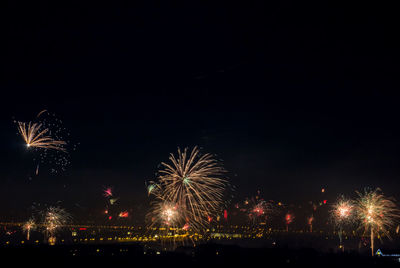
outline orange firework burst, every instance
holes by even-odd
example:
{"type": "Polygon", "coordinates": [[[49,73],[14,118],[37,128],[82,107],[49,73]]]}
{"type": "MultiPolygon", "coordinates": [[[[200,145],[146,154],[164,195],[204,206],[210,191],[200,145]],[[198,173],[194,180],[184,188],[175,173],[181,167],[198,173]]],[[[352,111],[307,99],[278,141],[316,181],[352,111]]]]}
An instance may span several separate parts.
{"type": "Polygon", "coordinates": [[[59,150],[66,152],[66,150],[64,147],[67,143],[64,141],[54,140],[49,134],[49,128],[43,128],[41,124],[29,122],[27,125],[25,122],[18,122],[18,127],[19,131],[25,142],[28,147],[59,150]]]}
{"type": "Polygon", "coordinates": [[[370,232],[371,248],[372,255],[374,255],[374,240],[375,236],[381,237],[380,234],[383,234],[390,238],[390,229],[396,225],[397,220],[400,216],[400,211],[398,210],[393,198],[388,198],[384,196],[379,188],[373,190],[365,190],[364,193],[356,192],[360,196],[356,201],[357,216],[359,219],[364,230],[364,234],[370,232]]]}
{"type": "Polygon", "coordinates": [[[196,146],[189,154],[186,147],[183,152],[178,148],[178,154],[176,158],[172,153],[169,158],[172,164],[162,163],[163,168],[158,172],[160,173],[158,186],[162,200],[167,201],[178,206],[183,218],[190,220],[191,226],[198,229],[206,224],[208,217],[216,217],[222,208],[223,202],[223,195],[227,181],[221,177],[224,172],[224,170],[214,158],[209,154],[200,155],[199,151],[196,146]]]}
{"type": "Polygon", "coordinates": [[[157,200],[152,203],[152,210],[146,215],[150,221],[150,227],[157,225],[165,226],[173,228],[178,228],[179,226],[184,224],[181,211],[179,210],[178,205],[167,201],[157,200]]]}
{"type": "Polygon", "coordinates": [[[309,228],[310,232],[312,232],[312,228],[314,219],[314,217],[312,214],[311,216],[307,218],[307,225],[308,223],[310,230],[309,228]]]}
{"type": "Polygon", "coordinates": [[[332,205],[331,215],[331,219],[332,219],[334,224],[338,229],[338,233],[340,244],[339,246],[343,251],[344,249],[342,242],[343,229],[345,225],[351,224],[354,220],[355,213],[354,210],[354,203],[351,199],[347,199],[343,196],[340,196],[337,201],[337,202],[332,205]]]}
{"type": "Polygon", "coordinates": [[[59,207],[49,207],[43,214],[43,223],[42,225],[46,228],[44,229],[45,235],[49,238],[49,242],[51,240],[55,241],[55,236],[58,230],[64,227],[71,219],[71,218],[70,214],[63,209],[59,207]]]}
{"type": "Polygon", "coordinates": [[[331,214],[334,221],[335,225],[340,226],[341,226],[352,221],[354,214],[354,205],[352,201],[342,196],[337,200],[337,201],[332,207],[331,214]]]}
{"type": "Polygon", "coordinates": [[[30,218],[32,219],[30,219],[22,225],[22,229],[24,233],[25,231],[27,235],[27,240],[31,239],[30,238],[30,234],[31,230],[35,230],[36,228],[36,224],[34,220],[34,219],[30,218]]]}
{"type": "Polygon", "coordinates": [[[129,217],[129,212],[127,211],[124,211],[120,212],[118,216],[122,218],[126,218],[129,217]]]}

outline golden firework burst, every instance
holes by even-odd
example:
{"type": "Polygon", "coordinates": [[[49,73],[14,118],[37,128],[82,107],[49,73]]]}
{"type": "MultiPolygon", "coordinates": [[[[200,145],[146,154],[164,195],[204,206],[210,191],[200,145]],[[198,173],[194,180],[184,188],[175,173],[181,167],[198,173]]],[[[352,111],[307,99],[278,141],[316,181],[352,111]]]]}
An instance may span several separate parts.
{"type": "Polygon", "coordinates": [[[18,129],[25,142],[28,147],[48,149],[58,150],[66,152],[66,150],[64,147],[67,143],[65,141],[55,140],[49,135],[49,128],[42,128],[42,124],[29,122],[29,123],[22,122],[18,122],[18,129]]]}

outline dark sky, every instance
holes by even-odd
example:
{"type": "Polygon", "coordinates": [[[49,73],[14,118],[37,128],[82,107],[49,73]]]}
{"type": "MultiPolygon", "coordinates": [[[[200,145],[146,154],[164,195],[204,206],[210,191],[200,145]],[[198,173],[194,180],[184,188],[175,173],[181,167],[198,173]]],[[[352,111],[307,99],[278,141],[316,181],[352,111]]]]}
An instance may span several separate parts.
{"type": "Polygon", "coordinates": [[[399,21],[393,7],[383,6],[329,4],[282,1],[247,1],[241,4],[212,4],[201,1],[183,1],[179,4],[153,3],[140,4],[136,1],[113,1],[107,4],[57,3],[34,2],[22,4],[11,1],[3,11],[2,51],[1,108],[1,165],[0,186],[2,190],[0,213],[13,220],[26,214],[32,202],[53,204],[58,200],[78,217],[94,215],[103,207],[102,186],[112,185],[120,198],[121,205],[136,212],[145,210],[147,199],[144,181],[153,179],[159,163],[167,160],[169,153],[181,147],[197,145],[223,159],[232,184],[236,185],[238,198],[253,195],[259,188],[265,198],[297,203],[311,200],[324,187],[330,200],[341,193],[352,195],[355,190],[379,186],[386,193],[400,199],[399,69],[397,36],[399,21]],[[43,174],[32,176],[33,165],[12,120],[30,121],[43,109],[53,112],[63,121],[78,149],[71,153],[71,163],[66,172],[58,175],[43,174]]]}

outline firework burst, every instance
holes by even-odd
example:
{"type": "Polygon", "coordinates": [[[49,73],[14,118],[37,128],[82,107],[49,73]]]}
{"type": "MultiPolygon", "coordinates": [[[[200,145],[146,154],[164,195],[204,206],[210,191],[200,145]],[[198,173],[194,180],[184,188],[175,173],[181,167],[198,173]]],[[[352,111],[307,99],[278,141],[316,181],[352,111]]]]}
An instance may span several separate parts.
{"type": "MultiPolygon", "coordinates": [[[[151,208],[150,212],[146,214],[146,220],[148,223],[149,230],[157,230],[155,236],[155,237],[159,237],[161,243],[163,247],[167,248],[176,249],[176,242],[181,241],[179,242],[185,243],[185,238],[191,238],[186,236],[188,231],[191,226],[188,219],[183,216],[186,214],[178,204],[157,198],[151,202],[151,208]]],[[[193,244],[195,242],[192,240],[193,244]]]]}
{"type": "Polygon", "coordinates": [[[22,229],[24,233],[25,232],[27,236],[27,240],[31,239],[30,238],[30,233],[31,231],[36,229],[36,224],[34,220],[34,219],[30,218],[32,219],[30,219],[22,225],[22,229]]]}
{"type": "Polygon", "coordinates": [[[120,211],[117,204],[119,197],[117,197],[113,187],[111,186],[103,186],[103,194],[102,194],[105,199],[105,209],[104,211],[109,221],[110,220],[120,218],[127,218],[130,214],[126,211],[120,211]]]}
{"type": "Polygon", "coordinates": [[[72,144],[68,139],[69,133],[63,125],[62,121],[57,118],[55,114],[51,114],[46,110],[42,110],[34,120],[27,123],[23,122],[14,121],[17,125],[18,133],[23,139],[29,151],[33,152],[33,158],[36,168],[36,176],[39,172],[39,163],[41,168],[49,166],[51,173],[58,173],[61,171],[65,171],[67,166],[70,164],[70,160],[69,150],[76,150],[76,144],[72,144]]]}
{"type": "Polygon", "coordinates": [[[122,218],[126,218],[129,217],[129,212],[127,211],[123,211],[119,213],[118,217],[122,218]]]}
{"type": "Polygon", "coordinates": [[[309,226],[309,231],[312,232],[313,223],[314,219],[314,217],[312,214],[311,216],[307,218],[307,223],[309,226]]]}
{"type": "Polygon", "coordinates": [[[270,204],[263,200],[260,200],[259,202],[254,205],[251,209],[249,216],[251,218],[254,220],[264,218],[262,219],[266,219],[267,215],[267,213],[271,208],[270,204]]]}
{"type": "Polygon", "coordinates": [[[253,197],[244,201],[244,211],[247,213],[248,217],[254,225],[256,225],[265,222],[270,213],[273,211],[273,207],[272,203],[268,202],[261,198],[260,199],[258,195],[255,197],[253,197]]]}
{"type": "Polygon", "coordinates": [[[27,147],[47,149],[51,149],[58,150],[66,152],[66,149],[63,147],[67,144],[65,141],[55,140],[49,135],[49,128],[44,128],[41,124],[29,122],[29,123],[22,122],[18,122],[18,129],[27,146],[27,147]]]}
{"type": "Polygon", "coordinates": [[[120,198],[111,198],[110,200],[109,198],[110,205],[115,205],[116,203],[119,199],[120,198]]]}
{"type": "Polygon", "coordinates": [[[205,226],[209,217],[216,218],[217,214],[222,211],[224,191],[226,187],[227,181],[221,177],[225,171],[213,157],[209,154],[200,155],[199,151],[196,146],[189,154],[187,147],[183,152],[178,148],[178,153],[177,157],[171,154],[169,158],[172,164],[161,162],[162,168],[159,172],[159,181],[158,185],[162,201],[166,201],[178,207],[182,218],[190,220],[191,227],[198,229],[205,226]]]}
{"type": "Polygon", "coordinates": [[[338,200],[332,205],[331,216],[332,219],[334,224],[338,229],[338,234],[340,243],[339,247],[343,249],[344,250],[342,238],[343,233],[343,229],[345,226],[350,224],[354,222],[355,214],[355,206],[353,201],[344,197],[345,196],[340,196],[338,200]]]}
{"type": "Polygon", "coordinates": [[[147,184],[148,183],[144,183],[146,184],[146,188],[147,190],[148,196],[153,195],[157,197],[159,197],[161,192],[161,187],[156,183],[152,181],[151,181],[147,184]]]}
{"type": "Polygon", "coordinates": [[[112,197],[113,195],[113,191],[112,187],[105,187],[103,191],[103,196],[107,198],[108,197],[112,197]]]}
{"type": "Polygon", "coordinates": [[[289,225],[293,222],[295,217],[294,214],[293,214],[289,212],[285,215],[286,231],[288,232],[289,229],[289,225]]]}
{"type": "Polygon", "coordinates": [[[45,236],[51,241],[55,242],[55,237],[56,233],[68,223],[71,219],[71,218],[70,214],[63,209],[59,207],[50,207],[46,209],[46,210],[43,214],[43,223],[45,236]]]}
{"type": "Polygon", "coordinates": [[[356,208],[357,216],[361,223],[361,226],[364,230],[364,234],[369,233],[370,237],[371,247],[371,252],[374,256],[374,239],[376,236],[381,237],[381,234],[385,235],[390,239],[390,229],[394,227],[397,221],[400,216],[400,212],[397,207],[395,203],[393,198],[388,198],[384,196],[379,188],[373,190],[365,190],[364,193],[357,192],[359,197],[356,201],[356,208]]]}
{"type": "Polygon", "coordinates": [[[146,216],[150,222],[150,227],[157,226],[162,226],[172,228],[177,228],[185,224],[184,219],[182,216],[183,214],[176,203],[172,203],[158,199],[152,202],[152,208],[150,212],[146,216]]]}

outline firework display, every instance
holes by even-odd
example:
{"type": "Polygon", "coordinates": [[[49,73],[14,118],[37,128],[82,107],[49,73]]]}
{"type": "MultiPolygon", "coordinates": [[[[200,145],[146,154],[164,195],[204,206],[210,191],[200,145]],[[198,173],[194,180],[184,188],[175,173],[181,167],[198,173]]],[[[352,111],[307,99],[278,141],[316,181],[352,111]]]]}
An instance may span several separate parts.
{"type": "Polygon", "coordinates": [[[152,181],[151,180],[148,184],[146,183],[147,192],[148,196],[152,195],[157,196],[159,196],[161,188],[160,188],[159,184],[156,183],[152,181]]]}
{"type": "Polygon", "coordinates": [[[169,247],[176,248],[176,243],[175,238],[183,232],[187,232],[191,226],[188,221],[189,220],[184,218],[182,211],[178,205],[178,204],[167,201],[158,198],[152,201],[151,206],[150,212],[146,214],[146,219],[149,224],[149,228],[151,229],[159,227],[161,231],[158,233],[162,239],[160,241],[164,247],[169,247]],[[168,237],[173,238],[168,240],[168,237]]]}
{"type": "Polygon", "coordinates": [[[120,212],[118,216],[121,218],[125,218],[129,217],[129,212],[127,211],[124,211],[120,212]]]}
{"type": "Polygon", "coordinates": [[[51,206],[46,209],[43,213],[43,220],[42,224],[44,227],[44,233],[50,244],[54,244],[55,242],[57,232],[65,226],[71,219],[71,215],[63,209],[59,207],[53,207],[51,206]]]}
{"type": "Polygon", "coordinates": [[[103,191],[103,196],[107,198],[110,197],[114,196],[113,195],[113,192],[112,187],[106,187],[103,191]]]}
{"type": "Polygon", "coordinates": [[[118,203],[119,197],[115,197],[114,187],[110,186],[106,186],[108,187],[103,187],[103,194],[102,194],[105,199],[105,206],[104,213],[109,222],[111,219],[125,218],[129,217],[129,212],[125,210],[123,212],[119,207],[117,203],[118,203]]]}
{"type": "Polygon", "coordinates": [[[148,214],[148,217],[152,217],[151,218],[152,225],[157,224],[161,226],[166,226],[170,227],[177,228],[181,225],[184,218],[182,217],[182,213],[179,209],[177,204],[171,203],[172,202],[157,200],[159,201],[154,202],[152,208],[152,210],[150,214],[148,214]]]}
{"type": "Polygon", "coordinates": [[[54,140],[51,136],[48,135],[49,131],[49,128],[44,128],[42,124],[33,123],[31,122],[27,123],[23,122],[18,122],[19,131],[25,142],[28,147],[36,148],[51,149],[63,151],[65,152],[67,150],[63,147],[67,144],[65,141],[54,140]]]}
{"type": "MultiPolygon", "coordinates": [[[[246,237],[261,237],[267,228],[270,235],[275,231],[281,232],[284,224],[287,233],[303,232],[316,234],[320,227],[328,226],[328,219],[330,219],[339,237],[339,248],[344,251],[343,238],[348,239],[352,235],[352,239],[360,236],[365,247],[369,245],[374,256],[375,239],[390,238],[392,234],[398,234],[400,213],[393,198],[385,197],[379,188],[357,193],[358,197],[354,200],[341,196],[328,208],[328,196],[327,188],[318,188],[318,194],[310,197],[306,203],[285,205],[281,202],[262,198],[259,189],[254,197],[237,200],[232,204],[233,195],[229,196],[226,192],[234,188],[225,177],[226,171],[213,155],[207,153],[203,154],[195,147],[191,150],[186,148],[170,154],[168,162],[161,162],[154,180],[145,183],[147,196],[151,198],[150,207],[145,217],[148,229],[154,230],[158,238],[175,242],[176,237],[192,238],[194,234],[209,238],[211,233],[222,235],[214,229],[233,225],[235,216],[245,220],[247,230],[258,230],[246,237]],[[350,228],[358,226],[358,230],[354,228],[349,232],[350,228]]],[[[58,119],[49,119],[49,112],[43,109],[32,122],[17,122],[19,134],[24,140],[30,154],[39,154],[40,161],[36,161],[34,174],[38,175],[43,166],[60,164],[65,167],[68,160],[67,140],[62,138],[65,131],[58,119]]],[[[46,209],[41,209],[42,222],[36,223],[33,217],[19,225],[29,241],[33,230],[40,229],[49,244],[55,244],[57,235],[71,220],[70,214],[58,206],[49,206],[45,205],[46,209]]],[[[129,223],[138,213],[132,213],[132,208],[120,208],[120,197],[116,195],[113,186],[103,186],[101,195],[106,205],[100,209],[98,214],[110,226],[119,222],[129,223]]]]}
{"type": "Polygon", "coordinates": [[[256,197],[246,198],[241,209],[242,211],[246,213],[248,218],[253,225],[266,224],[267,219],[273,211],[273,204],[270,202],[265,201],[264,199],[260,197],[260,191],[258,191],[256,197]]]}
{"type": "Polygon", "coordinates": [[[314,219],[314,217],[312,214],[311,216],[307,218],[307,223],[309,227],[309,231],[312,232],[312,228],[314,219]]]}
{"type": "Polygon", "coordinates": [[[3,268],[33,267],[136,268],[207,268],[212,265],[221,268],[315,267],[334,266],[389,267],[400,266],[400,123],[400,64],[398,60],[400,45],[396,40],[400,16],[394,1],[243,1],[223,3],[216,1],[91,1],[6,1],[2,7],[2,59],[0,134],[0,258],[3,268]]]}
{"type": "Polygon", "coordinates": [[[168,211],[172,211],[172,207],[178,216],[171,217],[170,221],[163,221],[164,223],[172,221],[182,223],[176,219],[184,219],[184,224],[188,223],[191,228],[199,230],[206,225],[209,218],[216,218],[218,213],[222,211],[223,200],[223,195],[227,181],[222,177],[224,170],[214,158],[209,154],[200,155],[200,152],[196,146],[189,154],[187,147],[182,152],[178,147],[178,152],[177,156],[171,154],[169,158],[171,162],[170,164],[162,162],[162,169],[159,171],[158,184],[150,184],[155,186],[148,192],[152,193],[154,189],[158,188],[154,211],[158,211],[162,214],[166,207],[171,207],[168,211]]]}
{"type": "Polygon", "coordinates": [[[289,225],[293,223],[291,222],[293,222],[295,217],[293,213],[288,212],[285,216],[286,230],[288,233],[289,229],[289,225]]]}
{"type": "Polygon", "coordinates": [[[271,208],[270,204],[263,200],[259,200],[255,205],[251,207],[249,214],[249,217],[255,221],[258,219],[263,218],[261,219],[266,220],[267,216],[267,213],[271,208]]]}
{"type": "Polygon", "coordinates": [[[365,234],[369,233],[371,246],[371,252],[374,256],[374,237],[381,237],[384,235],[390,238],[390,229],[395,226],[400,216],[400,211],[398,210],[393,198],[385,197],[379,188],[378,188],[374,190],[366,190],[363,192],[357,192],[358,198],[355,203],[357,216],[359,220],[364,233],[365,234]]]}
{"type": "Polygon", "coordinates": [[[76,150],[76,144],[72,144],[68,139],[69,133],[63,125],[63,122],[55,116],[55,114],[50,113],[45,109],[38,114],[34,120],[27,122],[14,121],[17,125],[18,133],[23,139],[26,145],[26,147],[32,154],[36,167],[35,174],[39,175],[39,164],[43,167],[48,167],[51,173],[58,173],[61,171],[65,171],[67,166],[70,164],[70,158],[69,149],[76,150]]]}
{"type": "Polygon", "coordinates": [[[110,205],[112,205],[116,204],[119,199],[120,198],[110,198],[109,201],[110,205]]]}
{"type": "Polygon", "coordinates": [[[339,246],[343,250],[344,250],[343,241],[343,228],[347,225],[351,224],[353,222],[355,218],[354,203],[352,200],[348,199],[343,196],[340,196],[336,203],[333,204],[331,212],[331,216],[333,220],[334,224],[338,229],[338,234],[340,243],[339,246]]]}
{"type": "Polygon", "coordinates": [[[30,233],[31,231],[36,229],[36,224],[34,220],[34,219],[30,218],[32,219],[30,219],[22,225],[22,229],[24,233],[25,232],[27,236],[26,239],[29,240],[30,238],[30,233]]]}

